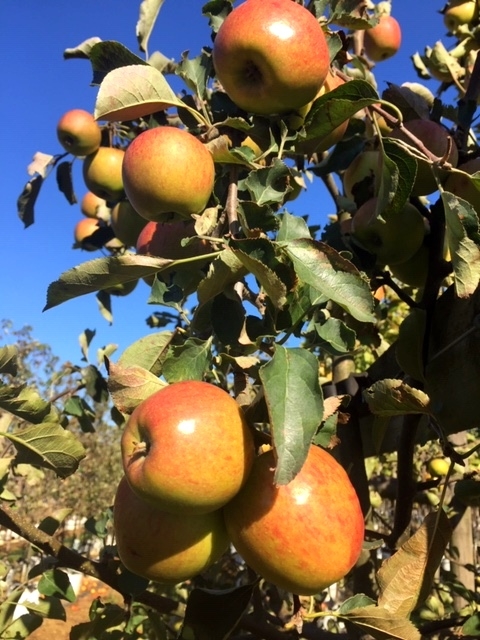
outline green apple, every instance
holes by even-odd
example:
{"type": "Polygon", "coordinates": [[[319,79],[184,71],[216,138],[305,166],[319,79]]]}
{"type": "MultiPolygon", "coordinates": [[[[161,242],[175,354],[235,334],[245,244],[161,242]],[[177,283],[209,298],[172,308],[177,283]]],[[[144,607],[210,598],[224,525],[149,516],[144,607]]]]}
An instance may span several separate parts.
{"type": "Polygon", "coordinates": [[[378,264],[384,264],[393,265],[404,262],[412,257],[420,248],[424,240],[426,229],[423,217],[414,205],[407,203],[402,210],[393,215],[389,215],[385,221],[381,220],[376,216],[377,198],[371,198],[362,205],[353,216],[351,230],[353,239],[365,249],[376,256],[378,264]]]}
{"type": "Polygon", "coordinates": [[[402,35],[401,28],[398,22],[393,16],[387,15],[381,15],[378,24],[364,32],[364,49],[367,56],[374,62],[381,62],[393,56],[399,49],[401,45],[402,35]]]}
{"type": "Polygon", "coordinates": [[[221,510],[201,515],[172,514],[156,509],[139,498],[131,489],[124,476],[118,486],[115,497],[113,511],[114,528],[118,555],[126,568],[139,576],[164,584],[176,584],[190,579],[205,570],[221,557],[228,547],[229,543],[221,510]]]}
{"type": "Polygon", "coordinates": [[[99,197],[104,199],[109,202],[115,202],[124,197],[124,191],[122,177],[122,165],[125,153],[122,149],[111,147],[101,147],[95,152],[87,156],[84,161],[83,166],[83,176],[85,184],[89,190],[99,197]]]}
{"type": "Polygon", "coordinates": [[[357,206],[374,196],[375,191],[375,181],[380,169],[380,152],[376,150],[365,150],[356,156],[344,172],[343,177],[343,184],[345,196],[357,204],[357,206]]]}
{"type": "Polygon", "coordinates": [[[224,508],[227,531],[234,546],[250,567],[264,578],[281,588],[299,595],[313,595],[344,577],[356,563],[362,549],[364,534],[364,519],[357,495],[344,468],[326,451],[313,445],[301,470],[293,480],[286,485],[276,486],[274,482],[275,455],[273,450],[263,453],[257,457],[245,486],[224,508]]]}
{"type": "Polygon", "coordinates": [[[116,204],[112,210],[111,215],[110,223],[116,237],[127,247],[135,247],[139,234],[146,225],[148,223],[146,219],[139,215],[127,200],[122,200],[116,204]]]}
{"type": "Polygon", "coordinates": [[[165,213],[175,213],[191,220],[191,214],[198,214],[204,210],[213,190],[215,175],[215,165],[211,154],[200,140],[185,130],[169,126],[160,126],[143,132],[132,141],[125,153],[122,172],[125,191],[131,204],[140,215],[148,220],[160,221],[165,213]]]}
{"type": "Polygon", "coordinates": [[[57,124],[57,136],[60,143],[65,150],[76,156],[85,156],[95,152],[99,148],[101,141],[101,129],[90,112],[80,109],[74,109],[67,112],[62,116],[57,124]]]}
{"type": "MultiPolygon", "coordinates": [[[[452,171],[443,185],[445,190],[466,200],[470,203],[478,214],[480,214],[480,191],[468,176],[452,171]]],[[[480,172],[480,158],[474,158],[458,166],[458,170],[470,175],[480,172]]]]}
{"type": "Polygon", "coordinates": [[[254,457],[253,439],[237,403],[227,392],[212,384],[193,380],[173,383],[150,396],[139,405],[130,416],[121,438],[122,457],[125,474],[131,487],[139,497],[160,509],[174,513],[206,513],[221,508],[236,494],[247,479],[254,457]]]}
{"type": "Polygon", "coordinates": [[[419,288],[424,287],[428,271],[429,255],[429,251],[428,247],[422,244],[419,250],[410,258],[403,262],[389,266],[392,275],[398,280],[404,284],[412,287],[419,288]]]}
{"type": "Polygon", "coordinates": [[[449,32],[454,33],[457,31],[460,26],[465,25],[477,19],[478,17],[478,9],[476,0],[450,0],[443,12],[444,23],[449,32]]]}
{"type": "Polygon", "coordinates": [[[216,35],[213,46],[212,57],[216,75],[223,88],[233,102],[246,111],[263,115],[280,114],[299,109],[314,99],[326,78],[330,63],[328,47],[322,28],[313,14],[300,4],[286,0],[248,0],[238,6],[225,18],[216,35]]]}
{"type": "Polygon", "coordinates": [[[442,477],[446,476],[449,470],[450,466],[449,460],[443,457],[436,457],[429,460],[427,466],[428,471],[432,477],[442,477]]]}

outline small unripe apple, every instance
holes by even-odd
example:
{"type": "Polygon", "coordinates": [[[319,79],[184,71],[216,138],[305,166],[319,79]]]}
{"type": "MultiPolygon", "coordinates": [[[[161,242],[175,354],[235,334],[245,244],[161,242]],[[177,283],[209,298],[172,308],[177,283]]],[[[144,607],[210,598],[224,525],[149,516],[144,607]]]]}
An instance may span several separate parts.
{"type": "Polygon", "coordinates": [[[88,191],[83,197],[80,205],[81,211],[86,217],[93,218],[97,218],[97,212],[107,206],[105,199],[101,198],[94,194],[90,191],[88,191]]]}
{"type": "Polygon", "coordinates": [[[237,403],[227,392],[212,384],[191,380],[171,384],[150,396],[139,405],[130,416],[121,438],[122,457],[125,474],[131,487],[139,497],[160,509],[174,513],[206,513],[220,508],[233,498],[247,479],[254,457],[253,439],[237,403]]]}
{"type": "Polygon", "coordinates": [[[122,200],[116,204],[112,210],[110,223],[114,232],[116,237],[127,247],[131,247],[135,246],[141,231],[148,223],[146,219],[139,215],[127,200],[122,200]]]}
{"type": "Polygon", "coordinates": [[[125,567],[139,576],[164,584],[175,584],[190,579],[205,570],[221,557],[228,547],[229,542],[221,511],[217,511],[200,515],[172,514],[156,509],[139,498],[132,490],[124,477],[119,483],[115,498],[113,511],[114,527],[118,554],[125,567]]]}
{"type": "Polygon", "coordinates": [[[97,219],[91,218],[84,218],[77,222],[74,228],[74,235],[75,243],[82,246],[80,247],[87,251],[95,251],[99,249],[98,244],[89,243],[88,239],[103,228],[103,223],[97,219]]]}
{"type": "Polygon", "coordinates": [[[402,37],[401,28],[398,22],[393,16],[387,15],[383,15],[379,17],[379,21],[377,25],[364,31],[364,48],[368,58],[374,62],[381,62],[393,56],[400,49],[402,37]]]}
{"type": "Polygon", "coordinates": [[[215,165],[211,154],[204,144],[186,130],[168,126],[160,126],[143,132],[132,141],[125,153],[122,172],[125,191],[130,202],[139,215],[149,220],[159,221],[165,213],[175,213],[190,220],[192,214],[198,214],[204,210],[213,190],[215,174],[215,165]]]}
{"type": "Polygon", "coordinates": [[[275,456],[273,451],[264,452],[256,458],[247,482],[237,495],[224,509],[227,531],[236,549],[252,569],[277,586],[298,595],[314,595],[344,577],[356,563],[362,550],[364,534],[364,519],[357,495],[344,468],[326,451],[313,445],[301,470],[293,480],[286,485],[276,486],[274,482],[275,456]]]}
{"type": "MultiPolygon", "coordinates": [[[[473,207],[478,214],[480,214],[480,191],[475,185],[469,177],[455,172],[451,172],[446,180],[444,184],[444,189],[468,201],[473,207]]],[[[480,158],[474,158],[457,167],[461,171],[471,175],[480,171],[480,158]]]]}
{"type": "Polygon", "coordinates": [[[87,188],[99,197],[104,199],[109,202],[116,202],[124,196],[124,192],[122,176],[122,164],[125,153],[122,149],[110,147],[100,147],[97,151],[87,156],[84,161],[83,166],[83,177],[87,188]]]}
{"type": "Polygon", "coordinates": [[[432,477],[442,477],[446,476],[449,470],[450,466],[450,462],[446,458],[440,457],[436,457],[429,460],[427,467],[428,471],[432,477]]]}
{"type": "Polygon", "coordinates": [[[375,181],[380,169],[380,152],[375,150],[366,150],[357,155],[344,172],[343,179],[344,195],[354,202],[359,206],[374,195],[375,191],[375,181]]]}
{"type": "Polygon", "coordinates": [[[476,0],[451,0],[443,13],[444,23],[449,32],[454,33],[457,31],[460,26],[468,24],[478,18],[478,9],[476,0]]]}
{"type": "Polygon", "coordinates": [[[85,156],[94,152],[99,148],[101,141],[101,129],[90,112],[80,109],[74,109],[65,113],[60,119],[57,125],[57,136],[60,143],[65,150],[76,156],[85,156]]]}
{"type": "Polygon", "coordinates": [[[326,77],[330,63],[327,42],[320,24],[310,11],[301,5],[287,0],[248,0],[232,10],[221,24],[214,41],[212,57],[216,75],[222,86],[233,102],[246,111],[263,115],[280,114],[298,109],[307,104],[315,98],[326,77]]]}

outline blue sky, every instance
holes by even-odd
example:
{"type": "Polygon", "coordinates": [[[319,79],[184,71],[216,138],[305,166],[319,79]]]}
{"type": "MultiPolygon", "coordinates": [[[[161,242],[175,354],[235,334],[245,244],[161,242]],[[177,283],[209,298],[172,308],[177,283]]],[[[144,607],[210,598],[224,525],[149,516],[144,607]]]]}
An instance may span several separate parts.
{"type": "MultiPolygon", "coordinates": [[[[89,86],[92,76],[89,62],[81,60],[63,61],[63,51],[94,35],[106,40],[117,40],[138,54],[135,30],[140,2],[136,0],[82,0],[78,2],[51,0],[0,0],[0,58],[3,69],[2,95],[0,110],[3,133],[0,148],[0,182],[2,194],[2,250],[0,254],[0,317],[12,320],[16,329],[28,324],[33,327],[36,339],[49,343],[62,360],[81,361],[78,337],[86,328],[97,331],[91,351],[110,343],[119,344],[118,356],[130,343],[151,332],[144,320],[157,308],[147,305],[149,289],[142,281],[131,296],[113,300],[114,323],[110,326],[100,315],[94,295],[83,297],[42,313],[48,285],[67,269],[98,255],[72,250],[74,225],[81,217],[79,205],[70,206],[57,188],[54,174],[45,182],[36,205],[36,222],[26,230],[16,215],[16,201],[28,177],[26,169],[36,151],[54,154],[62,152],[56,137],[56,123],[65,111],[76,107],[93,111],[97,88],[89,86]]],[[[435,0],[393,0],[393,14],[402,26],[403,38],[401,50],[395,57],[376,66],[375,73],[381,92],[388,81],[399,83],[418,80],[409,57],[441,39],[447,47],[454,44],[446,35],[440,10],[444,4],[435,0]]],[[[149,43],[150,52],[157,50],[177,60],[185,49],[193,56],[210,43],[208,22],[201,14],[203,0],[165,0],[149,43]]],[[[291,213],[309,213],[311,222],[323,223],[334,208],[319,185],[314,184],[290,207],[291,213]]],[[[80,161],[74,171],[74,180],[79,201],[85,192],[80,161]]],[[[431,81],[426,84],[435,92],[438,82],[431,81]]]]}

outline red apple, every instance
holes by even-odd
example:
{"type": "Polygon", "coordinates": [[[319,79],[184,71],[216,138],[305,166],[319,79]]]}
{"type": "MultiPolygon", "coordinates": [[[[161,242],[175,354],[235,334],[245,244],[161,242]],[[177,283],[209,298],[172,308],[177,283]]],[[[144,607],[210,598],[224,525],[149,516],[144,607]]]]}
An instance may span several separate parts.
{"type": "Polygon", "coordinates": [[[160,126],[143,132],[132,141],[125,153],[122,172],[126,194],[133,207],[140,215],[148,220],[159,221],[165,213],[176,213],[187,218],[204,210],[213,190],[215,174],[215,167],[213,159],[206,146],[186,130],[168,126],[160,126]]]}
{"type": "Polygon", "coordinates": [[[139,498],[132,490],[124,477],[119,483],[115,497],[113,513],[117,550],[119,556],[125,567],[134,573],[148,579],[164,584],[175,584],[190,579],[206,569],[222,556],[228,547],[229,542],[221,511],[198,515],[172,514],[156,509],[139,498]]]}
{"type": "Polygon", "coordinates": [[[290,0],[248,0],[232,10],[221,25],[214,40],[212,56],[216,75],[227,94],[239,107],[249,112],[266,115],[293,111],[307,104],[315,98],[325,79],[329,68],[329,51],[322,28],[312,13],[302,6],[290,0]]]}
{"type": "Polygon", "coordinates": [[[306,461],[299,474],[288,485],[274,486],[275,455],[271,450],[257,457],[245,486],[224,509],[227,530],[234,546],[250,567],[266,579],[281,588],[299,595],[315,594],[344,577],[356,563],[362,549],[364,534],[364,519],[357,495],[343,467],[327,451],[312,445],[306,461]]]}
{"type": "Polygon", "coordinates": [[[220,508],[234,496],[245,482],[253,462],[254,450],[252,437],[237,403],[227,392],[212,384],[192,380],[173,383],[150,396],[137,407],[129,418],[121,439],[122,458],[125,474],[132,488],[138,496],[158,508],[174,513],[206,513],[220,508]]]}
{"type": "Polygon", "coordinates": [[[76,156],[85,156],[94,152],[99,148],[101,141],[101,130],[94,118],[89,112],[79,109],[74,109],[65,113],[60,119],[57,125],[57,136],[59,141],[65,150],[76,156]]]}
{"type": "Polygon", "coordinates": [[[402,36],[401,28],[398,22],[393,16],[387,15],[381,15],[378,24],[364,32],[364,48],[368,58],[374,62],[380,62],[393,56],[400,49],[402,36]]]}

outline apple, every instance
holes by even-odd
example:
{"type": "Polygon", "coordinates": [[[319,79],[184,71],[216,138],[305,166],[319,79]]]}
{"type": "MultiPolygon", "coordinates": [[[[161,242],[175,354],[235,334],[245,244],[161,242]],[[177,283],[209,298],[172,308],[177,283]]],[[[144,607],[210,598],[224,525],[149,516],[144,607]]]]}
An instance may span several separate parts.
{"type": "MultiPolygon", "coordinates": [[[[417,119],[404,122],[404,128],[411,132],[431,153],[440,158],[446,156],[450,145],[450,150],[447,160],[454,168],[458,162],[458,149],[447,128],[440,124],[431,120],[417,119]]],[[[417,173],[411,195],[420,196],[428,195],[437,190],[437,184],[434,177],[431,162],[417,158],[417,173]]],[[[415,148],[415,144],[401,128],[394,128],[388,137],[399,139],[407,143],[415,148]]],[[[440,179],[445,181],[449,174],[446,170],[440,172],[440,179]]]]}
{"type": "Polygon", "coordinates": [[[274,484],[275,455],[273,449],[261,454],[256,458],[247,482],[237,495],[223,508],[227,531],[234,546],[250,567],[264,578],[281,588],[299,595],[313,595],[344,577],[356,563],[361,553],[364,535],[364,519],[357,495],[344,468],[326,451],[313,445],[300,472],[289,484],[278,486],[274,484]]]}
{"type": "Polygon", "coordinates": [[[423,243],[419,250],[407,260],[393,265],[389,265],[390,272],[395,278],[406,285],[417,288],[424,287],[428,271],[429,255],[429,249],[423,243]]]}
{"type": "Polygon", "coordinates": [[[343,177],[343,184],[345,196],[354,202],[359,206],[374,195],[376,175],[380,172],[380,152],[375,150],[365,150],[356,156],[344,172],[343,177]]]}
{"type": "Polygon", "coordinates": [[[122,164],[125,153],[122,149],[111,147],[100,147],[97,151],[87,156],[84,161],[83,166],[83,176],[85,184],[89,190],[99,197],[104,199],[109,202],[115,202],[124,197],[124,191],[122,177],[122,164]]]}
{"type": "Polygon", "coordinates": [[[289,0],[248,0],[232,10],[221,24],[213,43],[212,58],[216,75],[224,90],[236,105],[248,112],[263,115],[280,114],[299,109],[314,99],[326,78],[330,63],[327,43],[321,26],[311,12],[301,5],[289,0]]]}
{"type": "Polygon", "coordinates": [[[101,130],[91,113],[81,109],[74,109],[65,113],[58,122],[57,127],[57,136],[60,143],[65,150],[76,156],[85,156],[95,152],[99,148],[101,141],[101,130]]]}
{"type": "Polygon", "coordinates": [[[457,31],[460,26],[465,25],[477,19],[478,17],[478,9],[476,0],[451,0],[447,5],[443,13],[444,23],[449,32],[454,33],[457,31]]]}
{"type": "Polygon", "coordinates": [[[369,59],[375,62],[381,62],[393,56],[399,49],[401,45],[402,35],[401,28],[398,22],[393,16],[387,15],[380,15],[378,25],[364,31],[364,50],[369,59]]]}
{"type": "Polygon", "coordinates": [[[147,220],[137,213],[128,200],[122,200],[116,204],[112,210],[111,215],[110,223],[115,235],[125,246],[130,247],[135,246],[139,235],[142,230],[147,224],[147,220]]]}
{"type": "Polygon", "coordinates": [[[434,457],[428,461],[427,467],[428,471],[432,477],[442,477],[446,476],[449,470],[450,466],[449,460],[443,457],[434,457]]]}
{"type": "Polygon", "coordinates": [[[156,509],[139,498],[131,489],[124,476],[118,486],[115,497],[113,511],[114,529],[118,555],[126,568],[139,576],[164,584],[175,584],[190,579],[205,570],[221,557],[228,547],[229,542],[221,510],[201,515],[173,514],[156,509]]]}
{"type": "Polygon", "coordinates": [[[369,252],[376,255],[378,264],[394,265],[404,262],[414,256],[423,243],[426,231],[424,218],[413,204],[407,203],[401,211],[389,216],[384,222],[376,217],[377,198],[371,198],[362,205],[353,216],[351,230],[353,239],[369,252]]]}
{"type": "MultiPolygon", "coordinates": [[[[475,185],[469,177],[452,171],[443,185],[445,190],[466,200],[472,205],[476,212],[480,214],[480,190],[475,187],[475,185]]],[[[458,166],[458,170],[470,175],[480,171],[480,158],[474,158],[458,166]]]]}
{"type": "Polygon", "coordinates": [[[125,189],[128,199],[136,211],[147,220],[159,221],[165,213],[175,213],[187,218],[204,210],[213,190],[215,174],[215,166],[211,154],[203,143],[187,131],[176,127],[160,126],[143,132],[132,141],[125,153],[122,172],[125,189]]]}
{"type": "Polygon", "coordinates": [[[87,251],[95,251],[100,248],[98,243],[89,242],[89,238],[95,234],[98,236],[99,232],[104,226],[102,222],[93,218],[83,218],[74,226],[74,235],[75,243],[79,245],[83,249],[87,251]]]}
{"type": "Polygon", "coordinates": [[[97,212],[103,210],[107,205],[106,200],[99,197],[90,191],[88,191],[83,197],[80,205],[81,211],[86,217],[93,218],[97,218],[97,212]]]}
{"type": "Polygon", "coordinates": [[[160,509],[174,513],[207,513],[220,508],[233,498],[247,479],[254,457],[253,439],[237,403],[227,392],[212,384],[194,380],[173,383],[150,396],[136,407],[126,424],[121,440],[123,467],[129,484],[139,497],[160,509]]]}

